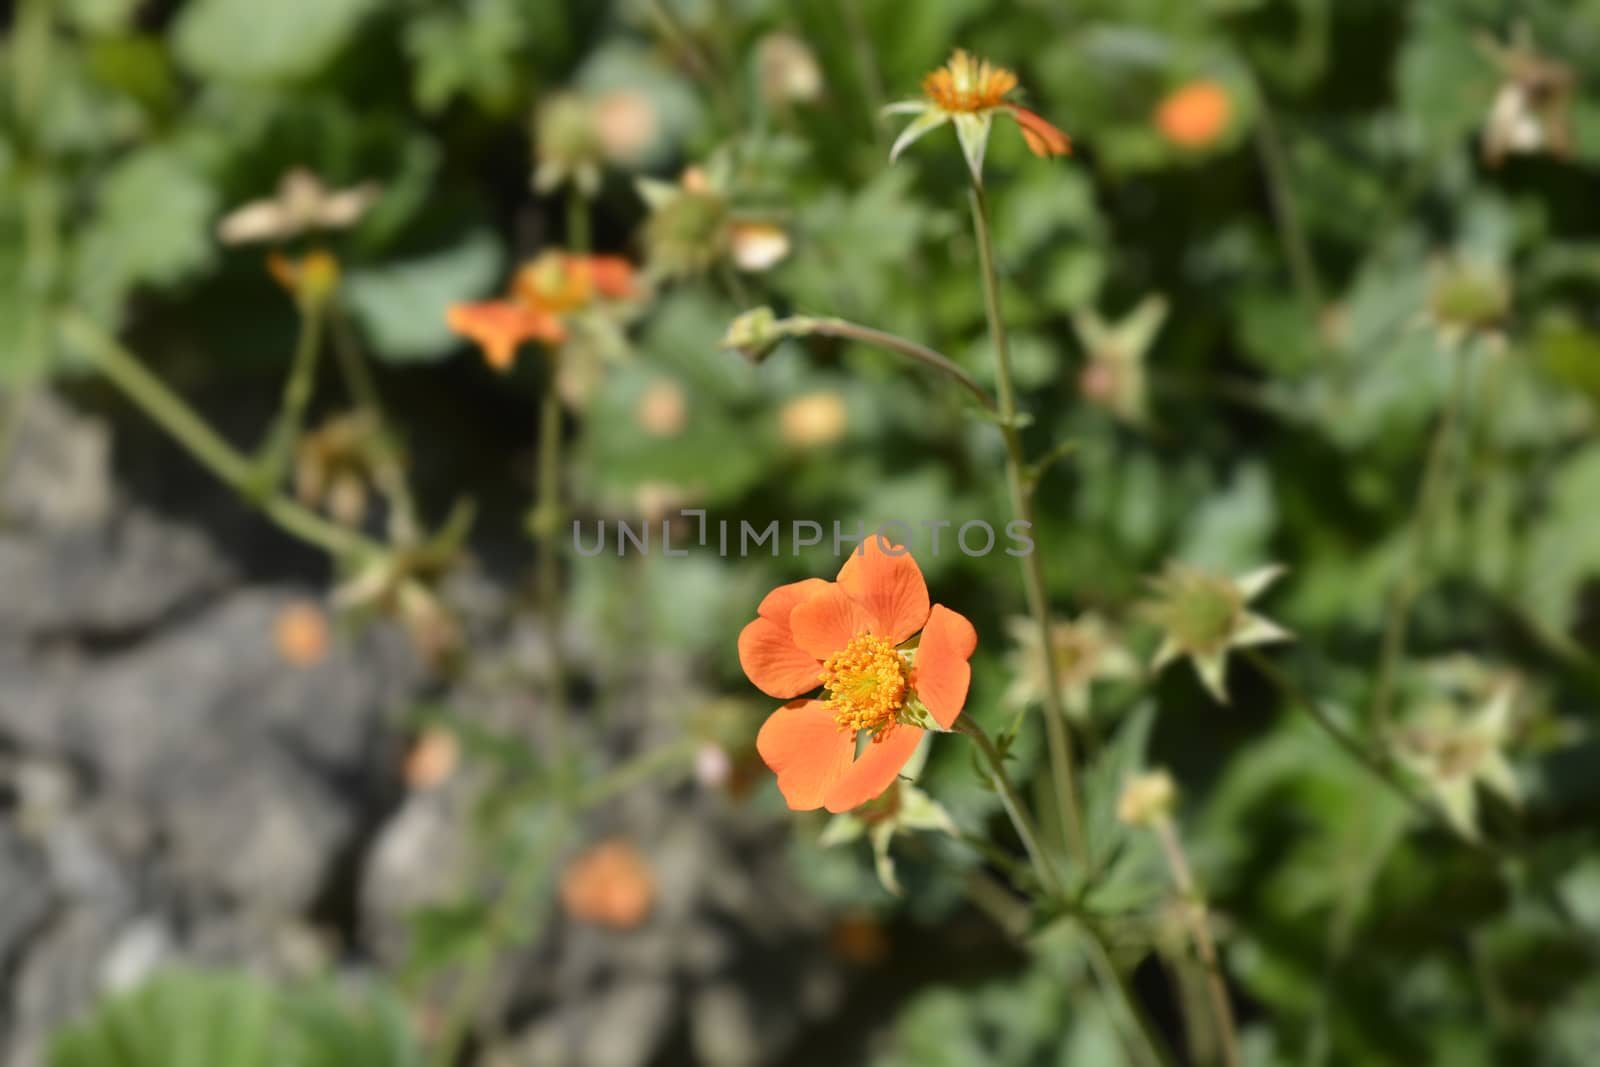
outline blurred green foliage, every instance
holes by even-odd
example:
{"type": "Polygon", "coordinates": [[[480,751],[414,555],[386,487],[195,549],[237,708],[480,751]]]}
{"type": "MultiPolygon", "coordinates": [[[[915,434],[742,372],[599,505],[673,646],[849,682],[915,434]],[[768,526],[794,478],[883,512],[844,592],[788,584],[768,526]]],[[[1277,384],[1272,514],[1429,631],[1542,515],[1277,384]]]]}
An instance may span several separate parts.
{"type": "MultiPolygon", "coordinates": [[[[1286,659],[1313,697],[1367,732],[1382,630],[1398,585],[1417,585],[1404,693],[1427,660],[1461,652],[1522,678],[1511,756],[1524,798],[1520,812],[1485,797],[1484,849],[1417,824],[1246,666],[1235,666],[1235,706],[1215,707],[1187,671],[1096,691],[1101,728],[1159,709],[1090,775],[1100,846],[1128,870],[1101,887],[1108,899],[1149,882],[1152,856],[1110,817],[1123,766],[1168,762],[1187,790],[1183,828],[1222,923],[1251,1062],[1588,1064],[1600,1046],[1600,881],[1593,849],[1600,799],[1593,788],[1600,500],[1600,199],[1600,4],[1590,0],[1088,0],[1070,5],[1002,0],[673,0],[617,3],[18,0],[0,54],[0,386],[79,371],[77,354],[56,344],[51,316],[70,307],[127,336],[164,368],[203,353],[202,377],[286,364],[293,309],[250,250],[220,248],[212,231],[225,210],[272,193],[283,172],[305,165],[334,187],[381,181],[384,194],[356,228],[330,238],[344,265],[343,297],[372,353],[393,365],[477,359],[444,328],[446,305],[493,294],[514,262],[571,238],[563,195],[531,193],[533,114],[554,91],[646,102],[633,155],[610,163],[593,207],[596,246],[648,261],[636,175],[668,181],[724,152],[737,210],[784,227],[793,251],[769,273],[718,271],[663,287],[586,405],[576,493],[585,517],[648,514],[641,491],[733,521],[990,518],[1007,514],[997,437],[956,391],[877,352],[827,339],[787,342],[759,369],[716,347],[729,319],[750,305],[849,318],[933,344],[986,383],[992,379],[959,153],[944,130],[889,169],[880,105],[904,96],[958,44],[1018,69],[1030,105],[1073,135],[1074,159],[1035,161],[1009,129],[996,129],[988,166],[1007,309],[1035,453],[1068,441],[1074,449],[1042,479],[1038,536],[1058,604],[1128,622],[1143,579],[1173,558],[1230,574],[1273,560],[1291,568],[1267,609],[1298,636],[1286,659]],[[1075,315],[1093,309],[1113,323],[1152,293],[1171,309],[1147,356],[1148,420],[1131,426],[1094,401],[1075,315]],[[1560,107],[1573,147],[1485,159],[1481,144],[1517,75],[1493,57],[1517,41],[1573,75],[1560,107]],[[1167,93],[1199,78],[1216,83],[1232,104],[1224,129],[1204,146],[1176,146],[1152,120],[1167,93]],[[821,74],[816,96],[786,100],[764,88],[761,42],[780,30],[806,43],[821,74]],[[1420,537],[1419,475],[1448,407],[1442,492],[1420,537]],[[842,406],[839,432],[807,436],[784,413],[818,393],[842,406]],[[639,414],[661,385],[680,391],[685,417],[665,431],[639,414]]],[[[902,1011],[884,1064],[1112,1062],[1118,1026],[1049,950],[1034,969],[974,989],[926,991],[902,1011]]],[[[771,583],[834,571],[828,547],[790,554],[778,558],[589,560],[577,565],[577,608],[595,628],[641,614],[647,635],[742,695],[733,638],[771,583]]],[[[804,819],[795,833],[796,876],[839,907],[898,908],[931,925],[957,907],[971,853],[937,840],[898,855],[904,902],[886,901],[863,851],[820,851],[804,819]]],[[[949,549],[921,561],[935,597],[973,616],[982,635],[971,714],[1000,730],[1005,620],[1021,604],[1009,559],[966,557],[949,549]]],[[[999,810],[957,745],[939,745],[920,783],[965,827],[980,826],[999,810]]],[[[108,1020],[64,1034],[53,1063],[98,1064],[92,1044],[121,1024],[108,1020]]],[[[525,403],[541,374],[531,352],[514,375],[475,383],[525,403]]],[[[228,986],[202,994],[259,1023],[266,993],[228,986]]],[[[186,1063],[303,1062],[220,1051],[186,1063]]],[[[1010,753],[1025,777],[1039,759],[1026,732],[1010,753]]]]}

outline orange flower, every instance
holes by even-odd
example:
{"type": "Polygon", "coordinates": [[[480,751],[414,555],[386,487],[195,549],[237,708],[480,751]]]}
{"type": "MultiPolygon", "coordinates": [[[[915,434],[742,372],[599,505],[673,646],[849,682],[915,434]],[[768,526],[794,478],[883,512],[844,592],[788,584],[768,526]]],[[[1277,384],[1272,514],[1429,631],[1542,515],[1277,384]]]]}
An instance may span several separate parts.
{"type": "Polygon", "coordinates": [[[656,888],[654,875],[637,848],[625,840],[611,839],[597,845],[576,859],[562,875],[560,889],[562,901],[566,912],[575,920],[621,929],[636,927],[645,919],[654,903],[656,888]]]}
{"type": "Polygon", "coordinates": [[[568,337],[567,319],[588,309],[598,298],[617,300],[631,297],[636,293],[632,265],[618,256],[577,256],[552,250],[523,265],[514,276],[509,299],[454,304],[446,311],[449,328],[479,344],[490,364],[501,371],[512,367],[517,349],[526,341],[535,340],[557,347],[568,337]]]}
{"type": "Polygon", "coordinates": [[[1162,135],[1171,143],[1182,148],[1204,148],[1214,143],[1227,127],[1232,111],[1231,99],[1224,87],[1214,81],[1200,80],[1185,84],[1165,97],[1159,104],[1155,114],[1155,124],[1162,135]]]}
{"type": "Polygon", "coordinates": [[[1014,119],[1029,149],[1039,157],[1063,156],[1071,151],[1068,137],[1043,117],[1007,99],[1019,83],[1014,72],[973,57],[958,48],[946,65],[928,74],[922,82],[924,99],[890,104],[885,112],[917,115],[891,147],[891,163],[908,145],[947,122],[953,122],[974,180],[981,181],[981,171],[992,120],[996,112],[1014,119]]]}
{"type": "Polygon", "coordinates": [[[337,259],[329,252],[318,248],[297,259],[292,259],[278,252],[270,253],[267,259],[267,268],[272,277],[306,309],[313,309],[325,303],[337,287],[340,271],[337,259]]]}
{"type": "Polygon", "coordinates": [[[541,340],[553,345],[565,340],[565,329],[558,318],[507,300],[452,304],[447,312],[447,321],[451,329],[480,345],[489,364],[500,371],[508,370],[514,362],[516,350],[528,340],[541,340]]]}
{"type": "Polygon", "coordinates": [[[791,700],[768,718],[758,734],[757,747],[792,810],[848,811],[884,792],[915,751],[929,725],[948,730],[962,712],[970,680],[969,659],[977,644],[976,631],[965,617],[941,605],[932,606],[921,570],[906,550],[873,537],[847,559],[834,583],[812,578],[776,588],[758,606],[758,618],[744,628],[738,642],[741,664],[752,682],[769,695],[788,700],[823,686],[827,698],[791,700]],[[871,741],[857,753],[857,738],[864,732],[871,741]]]}

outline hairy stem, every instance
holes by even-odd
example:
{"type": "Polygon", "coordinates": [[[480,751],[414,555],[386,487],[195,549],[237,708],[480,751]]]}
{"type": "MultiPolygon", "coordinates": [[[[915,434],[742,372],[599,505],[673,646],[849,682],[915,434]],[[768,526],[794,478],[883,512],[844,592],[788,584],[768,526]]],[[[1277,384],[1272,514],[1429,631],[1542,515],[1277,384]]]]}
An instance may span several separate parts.
{"type": "MultiPolygon", "coordinates": [[[[1067,846],[1085,870],[1089,860],[1079,805],[1072,745],[1062,700],[1058,665],[1049,651],[1053,644],[1048,594],[1040,554],[1035,550],[1020,558],[1028,604],[1045,651],[1046,683],[1044,696],[1046,737],[1054,791],[1067,846]]],[[[994,259],[987,201],[981,184],[974,184],[971,195],[973,219],[980,255],[981,272],[992,347],[995,353],[1000,423],[1007,453],[1006,468],[1007,482],[1015,517],[1032,530],[1035,525],[1031,487],[1026,482],[1026,462],[1016,422],[1017,404],[1007,336],[1001,311],[998,274],[994,259]]]]}
{"type": "Polygon", "coordinates": [[[972,737],[977,745],[993,784],[1000,796],[1006,811],[1023,844],[1038,878],[1046,892],[1059,893],[1064,889],[1060,878],[1040,844],[1038,831],[1023,801],[1006,771],[1002,757],[985,731],[970,716],[964,715],[956,720],[953,731],[972,737]]]}
{"type": "Polygon", "coordinates": [[[931,348],[897,335],[837,318],[821,318],[809,321],[808,332],[856,341],[884,349],[929,367],[950,378],[962,386],[990,413],[997,414],[999,410],[985,389],[963,369],[947,357],[931,348]]]}
{"type": "Polygon", "coordinates": [[[289,374],[286,380],[278,414],[257,456],[251,492],[266,496],[276,494],[293,459],[296,442],[303,427],[306,413],[313,395],[320,354],[325,315],[321,303],[310,303],[302,312],[300,330],[289,374]]]}
{"type": "Polygon", "coordinates": [[[1237,1067],[1240,1062],[1236,1025],[1214,940],[1210,928],[1207,904],[1197,886],[1171,819],[1164,817],[1156,820],[1154,827],[1177,889],[1186,902],[1185,919],[1197,952],[1205,968],[1208,992],[1223,1060],[1227,1067],[1237,1067]]]}

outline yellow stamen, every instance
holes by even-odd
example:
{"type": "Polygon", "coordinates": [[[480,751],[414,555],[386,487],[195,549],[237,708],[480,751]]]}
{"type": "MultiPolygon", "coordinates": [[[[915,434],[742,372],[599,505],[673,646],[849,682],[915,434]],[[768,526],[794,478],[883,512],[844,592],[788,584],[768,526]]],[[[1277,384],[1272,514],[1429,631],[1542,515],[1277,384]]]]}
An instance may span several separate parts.
{"type": "Polygon", "coordinates": [[[822,681],[829,694],[827,705],[840,729],[852,733],[862,730],[871,731],[874,742],[882,737],[886,727],[890,726],[905,703],[909,670],[907,662],[887,639],[868,633],[859,633],[840,651],[833,654],[823,664],[822,681]]]}
{"type": "Polygon", "coordinates": [[[921,83],[924,93],[937,107],[946,112],[974,113],[993,109],[1002,105],[1006,97],[1017,85],[1017,78],[1009,69],[995,66],[987,60],[978,60],[963,50],[956,50],[946,65],[928,74],[921,83]]]}
{"type": "Polygon", "coordinates": [[[546,252],[523,266],[517,273],[513,282],[513,289],[517,297],[529,306],[556,315],[562,315],[578,309],[587,304],[591,296],[591,278],[587,263],[573,260],[559,252],[546,252]]]}

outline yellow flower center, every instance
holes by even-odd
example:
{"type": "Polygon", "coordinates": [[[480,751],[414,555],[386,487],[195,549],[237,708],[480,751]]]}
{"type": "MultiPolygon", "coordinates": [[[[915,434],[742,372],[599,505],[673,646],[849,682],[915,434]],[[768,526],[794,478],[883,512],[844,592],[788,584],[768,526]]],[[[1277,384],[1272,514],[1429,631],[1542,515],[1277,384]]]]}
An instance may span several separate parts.
{"type": "Polygon", "coordinates": [[[925,96],[943,111],[973,113],[992,109],[1001,105],[1007,94],[1017,86],[1017,78],[1010,70],[995,66],[986,60],[978,60],[962,50],[957,50],[946,65],[928,74],[921,83],[925,96]]]}
{"type": "Polygon", "coordinates": [[[580,308],[587,304],[591,296],[591,283],[590,272],[586,263],[571,260],[560,252],[547,252],[523,266],[516,275],[513,284],[515,295],[527,306],[556,315],[562,315],[580,308]]]}
{"type": "Polygon", "coordinates": [[[892,724],[905,702],[909,673],[908,663],[887,639],[868,633],[859,633],[841,650],[829,657],[822,666],[822,682],[829,694],[827,705],[840,729],[852,733],[862,730],[870,730],[875,741],[882,737],[884,729],[892,724]]]}

